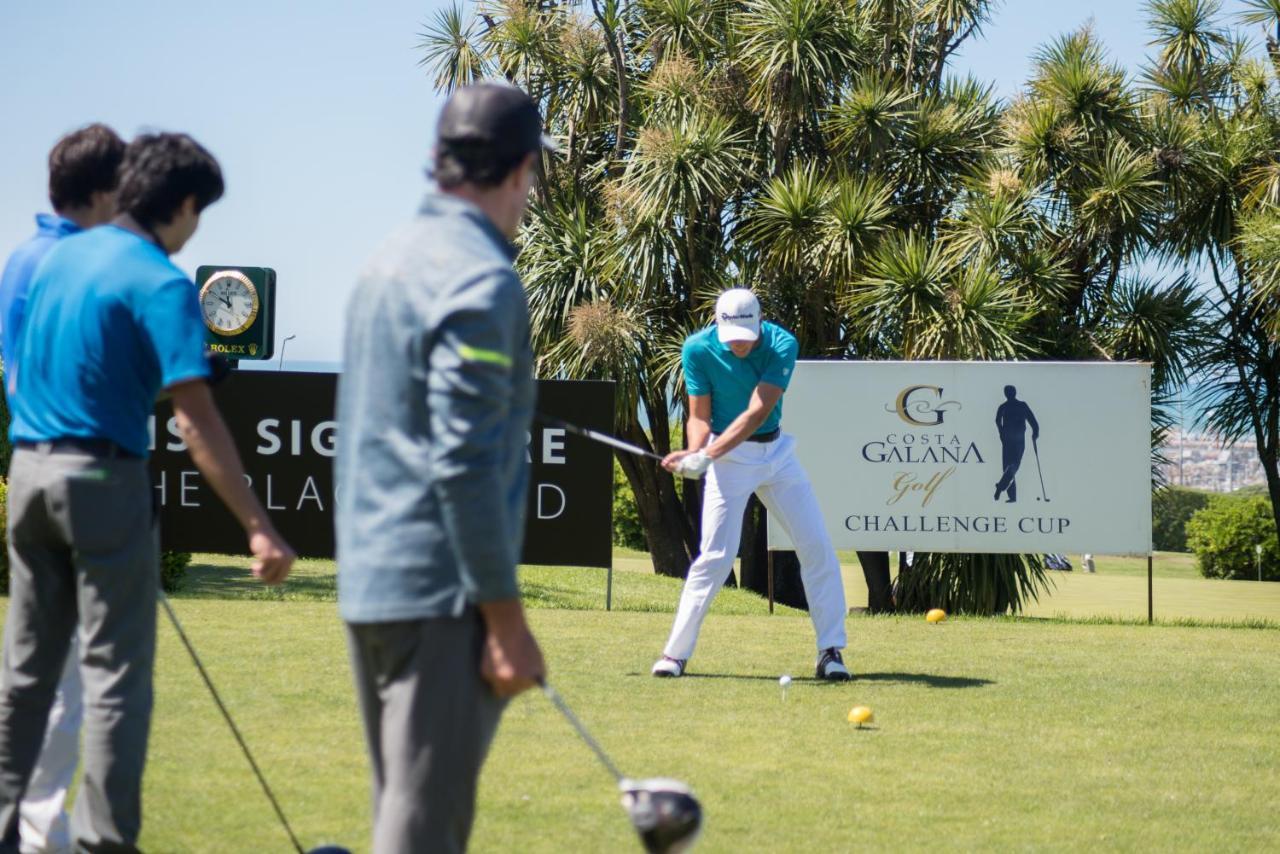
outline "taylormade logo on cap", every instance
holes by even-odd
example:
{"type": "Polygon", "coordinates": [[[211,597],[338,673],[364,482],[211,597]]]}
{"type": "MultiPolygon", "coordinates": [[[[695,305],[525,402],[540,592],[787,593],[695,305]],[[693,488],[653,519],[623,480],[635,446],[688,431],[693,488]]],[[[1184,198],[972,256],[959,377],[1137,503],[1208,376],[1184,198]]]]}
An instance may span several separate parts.
{"type": "Polygon", "coordinates": [[[736,341],[756,341],[760,333],[760,306],[757,298],[750,290],[739,288],[729,290],[720,295],[716,304],[716,318],[719,340],[724,343],[736,341]]]}

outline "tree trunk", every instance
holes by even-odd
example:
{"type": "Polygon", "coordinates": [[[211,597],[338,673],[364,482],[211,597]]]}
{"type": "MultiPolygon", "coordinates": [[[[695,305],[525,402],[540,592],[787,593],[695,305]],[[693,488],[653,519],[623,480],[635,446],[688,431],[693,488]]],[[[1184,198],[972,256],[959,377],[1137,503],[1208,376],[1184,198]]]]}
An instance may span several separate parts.
{"type": "Polygon", "coordinates": [[[1280,462],[1278,458],[1276,445],[1272,442],[1264,446],[1258,445],[1258,456],[1265,476],[1272,509],[1274,525],[1278,536],[1280,536],[1280,462]]]}
{"type": "Polygon", "coordinates": [[[801,567],[796,551],[774,551],[773,555],[774,571],[774,598],[776,603],[808,611],[807,600],[801,577],[801,567]]]}
{"type": "Polygon", "coordinates": [[[750,497],[744,516],[743,531],[739,555],[741,562],[739,575],[740,585],[745,588],[767,596],[767,529],[764,523],[765,511],[755,494],[750,497]]]}
{"type": "Polygon", "coordinates": [[[867,611],[872,614],[889,613],[893,611],[889,552],[869,552],[859,551],[857,554],[868,589],[867,611]]]}
{"type": "MultiPolygon", "coordinates": [[[[692,558],[688,544],[691,537],[671,475],[660,468],[654,461],[631,454],[619,452],[616,457],[631,486],[655,572],[661,575],[684,578],[692,558]]],[[[637,425],[623,431],[624,439],[642,447],[649,447],[649,439],[637,425]]]]}

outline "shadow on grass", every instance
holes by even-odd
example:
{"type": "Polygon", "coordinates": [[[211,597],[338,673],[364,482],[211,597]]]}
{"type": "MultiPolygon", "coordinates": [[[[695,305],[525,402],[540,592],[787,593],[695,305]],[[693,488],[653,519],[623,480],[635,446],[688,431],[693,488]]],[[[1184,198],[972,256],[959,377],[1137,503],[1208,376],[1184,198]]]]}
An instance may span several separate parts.
{"type": "Polygon", "coordinates": [[[173,596],[181,598],[246,599],[336,601],[336,576],[330,573],[317,574],[295,571],[284,584],[278,587],[269,587],[258,581],[244,566],[200,563],[193,563],[188,568],[180,589],[173,596]]]}
{"type": "Polygon", "coordinates": [[[932,674],[893,672],[855,674],[855,681],[906,683],[924,684],[934,688],[977,688],[996,683],[992,680],[976,677],[943,676],[932,674]]]}
{"type": "MultiPolygon", "coordinates": [[[[950,689],[982,687],[996,683],[992,680],[973,677],[957,677],[915,673],[887,672],[885,673],[855,673],[851,682],[887,682],[924,684],[934,688],[945,688],[950,689]]],[[[718,679],[763,681],[777,683],[777,677],[765,675],[686,672],[681,678],[698,679],[718,679]]],[[[791,679],[793,683],[806,683],[825,686],[838,686],[846,683],[824,680],[816,677],[796,676],[791,679]]],[[[650,676],[650,673],[632,672],[628,676],[650,676]]]]}

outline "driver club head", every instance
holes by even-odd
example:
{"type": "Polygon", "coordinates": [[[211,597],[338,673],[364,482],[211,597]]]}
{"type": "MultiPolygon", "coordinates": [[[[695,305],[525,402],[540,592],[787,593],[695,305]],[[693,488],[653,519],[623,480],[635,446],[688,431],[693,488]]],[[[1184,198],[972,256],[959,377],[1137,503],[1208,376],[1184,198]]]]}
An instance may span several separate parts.
{"type": "Polygon", "coordinates": [[[647,852],[651,854],[676,854],[689,850],[696,840],[702,824],[702,807],[688,786],[681,781],[664,778],[652,778],[643,780],[622,779],[619,783],[623,804],[647,852]]]}

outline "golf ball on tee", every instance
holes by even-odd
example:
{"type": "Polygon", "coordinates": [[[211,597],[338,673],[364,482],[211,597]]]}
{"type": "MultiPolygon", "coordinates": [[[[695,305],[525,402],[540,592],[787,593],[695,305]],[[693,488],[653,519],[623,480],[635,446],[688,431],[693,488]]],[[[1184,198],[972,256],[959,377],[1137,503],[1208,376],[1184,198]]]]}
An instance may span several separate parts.
{"type": "Polygon", "coordinates": [[[785,688],[791,684],[792,679],[790,675],[783,674],[779,679],[779,685],[784,688],[785,688]]]}

